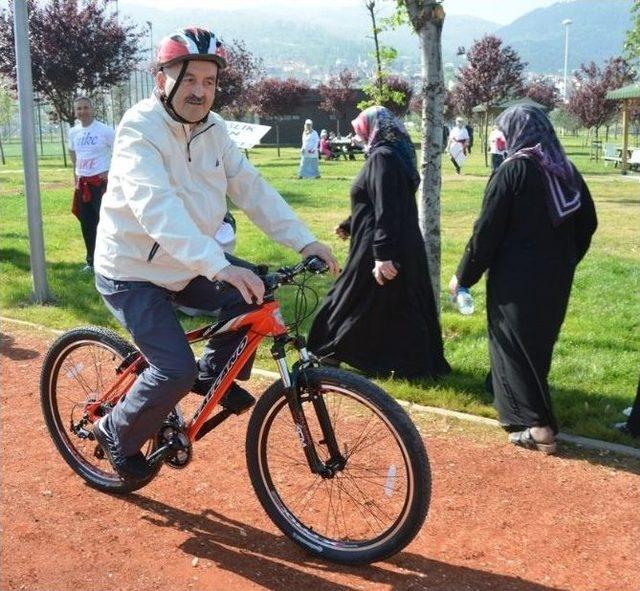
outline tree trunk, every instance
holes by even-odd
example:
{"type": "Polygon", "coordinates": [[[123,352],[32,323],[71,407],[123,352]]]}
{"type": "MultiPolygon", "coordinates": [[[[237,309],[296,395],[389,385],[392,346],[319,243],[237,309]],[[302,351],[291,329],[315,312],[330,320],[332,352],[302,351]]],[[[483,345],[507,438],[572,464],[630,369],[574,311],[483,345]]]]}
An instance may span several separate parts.
{"type": "Polygon", "coordinates": [[[378,32],[375,14],[375,1],[368,0],[365,5],[370,14],[372,24],[372,28],[375,47],[375,55],[377,64],[376,81],[380,95],[380,100],[382,96],[383,86],[382,68],[379,43],[378,36],[378,32]]]}
{"type": "Polygon", "coordinates": [[[59,115],[60,134],[63,157],[64,166],[66,169],[67,165],[67,161],[66,150],[64,135],[63,125],[63,121],[61,117],[59,115]]]}
{"type": "Polygon", "coordinates": [[[441,239],[440,232],[441,155],[442,151],[445,89],[442,64],[441,41],[442,30],[445,16],[442,7],[437,3],[424,3],[420,0],[406,0],[406,6],[412,24],[419,37],[421,50],[422,74],[421,94],[423,99],[422,114],[422,157],[420,167],[422,179],[419,204],[420,226],[425,245],[429,265],[429,269],[438,315],[440,312],[441,239]]]}
{"type": "Polygon", "coordinates": [[[2,164],[5,165],[6,163],[3,147],[1,134],[0,136],[0,153],[2,164]]]}
{"type": "Polygon", "coordinates": [[[484,114],[483,129],[483,139],[482,144],[484,155],[485,167],[488,167],[489,163],[488,162],[488,137],[489,131],[488,133],[489,121],[489,107],[487,104],[487,108],[484,114]]]}

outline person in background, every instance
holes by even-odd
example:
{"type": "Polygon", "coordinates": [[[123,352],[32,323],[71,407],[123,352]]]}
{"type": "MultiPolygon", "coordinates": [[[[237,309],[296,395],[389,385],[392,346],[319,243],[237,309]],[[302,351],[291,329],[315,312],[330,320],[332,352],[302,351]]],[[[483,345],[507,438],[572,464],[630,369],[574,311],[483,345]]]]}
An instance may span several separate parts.
{"type": "Polygon", "coordinates": [[[311,326],[308,342],[310,350],[333,363],[345,362],[371,375],[386,376],[392,374],[400,378],[421,378],[438,376],[449,372],[450,368],[444,357],[441,333],[423,240],[419,227],[415,193],[420,182],[414,147],[401,121],[385,107],[375,106],[364,110],[352,123],[358,138],[364,143],[368,158],[351,188],[351,216],[334,230],[343,239],[351,237],[348,258],[343,272],[330,290],[311,326]]]}
{"type": "Polygon", "coordinates": [[[313,128],[313,123],[311,119],[307,119],[304,124],[302,138],[301,157],[298,175],[298,179],[307,178],[320,178],[319,169],[319,138],[318,134],[313,128]]]}
{"type": "Polygon", "coordinates": [[[472,149],[474,142],[474,130],[473,126],[467,123],[465,126],[465,128],[467,131],[469,138],[467,145],[467,154],[471,154],[472,149]]]}
{"type": "Polygon", "coordinates": [[[501,425],[508,431],[511,443],[529,449],[552,453],[556,451],[557,421],[553,411],[548,382],[553,349],[565,316],[575,270],[587,251],[597,226],[596,212],[589,190],[581,175],[567,157],[546,114],[538,108],[520,105],[507,109],[496,122],[506,138],[508,157],[491,177],[487,185],[480,215],[450,286],[451,295],[456,295],[459,287],[471,288],[487,270],[487,309],[492,392],[501,425]]]}
{"type": "Polygon", "coordinates": [[[502,131],[495,124],[489,136],[489,147],[491,158],[491,164],[492,172],[495,172],[500,165],[504,160],[506,156],[506,140],[502,131]]]}
{"type": "Polygon", "coordinates": [[[640,438],[640,377],[639,380],[633,405],[624,412],[629,414],[626,421],[614,424],[612,427],[620,432],[631,436],[635,438],[640,438]]]}
{"type": "Polygon", "coordinates": [[[86,272],[93,272],[94,252],[102,197],[106,190],[109,167],[114,140],[114,130],[94,118],[93,105],[89,98],[82,96],[74,100],[74,110],[78,122],[68,133],[68,149],[74,168],[74,191],[72,205],[72,212],[79,220],[86,251],[86,264],[82,270],[86,272]]]}
{"type": "Polygon", "coordinates": [[[450,131],[447,143],[447,149],[457,174],[460,174],[462,164],[466,158],[469,139],[469,135],[464,123],[464,118],[458,117],[455,121],[455,125],[450,131]]]}
{"type": "Polygon", "coordinates": [[[320,134],[320,143],[319,147],[320,155],[327,160],[332,160],[332,155],[330,147],[328,134],[326,130],[322,130],[320,134]]]}
{"type": "Polygon", "coordinates": [[[449,126],[445,123],[443,123],[442,149],[443,154],[447,151],[448,145],[448,140],[450,132],[450,130],[449,126]]]}

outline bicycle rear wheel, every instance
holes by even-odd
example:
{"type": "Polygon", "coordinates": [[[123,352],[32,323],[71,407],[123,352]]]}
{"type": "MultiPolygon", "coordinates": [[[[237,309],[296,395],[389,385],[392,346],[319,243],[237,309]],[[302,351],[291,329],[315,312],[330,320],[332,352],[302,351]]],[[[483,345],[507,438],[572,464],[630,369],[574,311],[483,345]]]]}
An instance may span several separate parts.
{"type": "Polygon", "coordinates": [[[274,384],[260,398],[249,422],[246,449],[249,474],[256,493],[267,514],[288,537],[312,553],[332,561],[347,564],[371,563],[397,553],[417,535],[427,515],[430,500],[431,478],[427,454],[419,433],[399,404],[373,383],[352,373],[332,368],[315,368],[305,371],[306,385],[301,391],[300,398],[317,452],[324,463],[329,459],[329,453],[312,400],[313,396],[320,396],[325,404],[340,452],[346,462],[331,478],[311,473],[294,424],[281,380],[274,384]]]}
{"type": "MultiPolygon", "coordinates": [[[[117,377],[116,370],[127,355],[135,351],[134,347],[114,332],[103,328],[86,327],[72,330],[60,336],[49,349],[42,367],[40,385],[41,406],[48,430],[58,450],[70,467],[93,487],[104,492],[117,493],[127,493],[143,487],[155,477],[160,466],[147,479],[124,482],[115,472],[91,433],[92,425],[85,413],[86,405],[102,398],[117,377]]],[[[148,455],[154,451],[156,444],[150,441],[144,451],[148,455]]],[[[105,406],[102,413],[107,414],[110,410],[110,406],[105,406]]]]}

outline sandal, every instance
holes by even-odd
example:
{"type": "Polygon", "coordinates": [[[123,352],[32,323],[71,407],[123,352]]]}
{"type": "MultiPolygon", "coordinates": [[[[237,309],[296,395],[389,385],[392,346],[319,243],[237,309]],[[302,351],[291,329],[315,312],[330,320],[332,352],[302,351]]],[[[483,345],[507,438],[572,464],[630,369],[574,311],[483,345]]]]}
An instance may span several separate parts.
{"type": "Polygon", "coordinates": [[[557,449],[555,441],[550,443],[539,442],[534,439],[529,428],[522,431],[509,434],[509,442],[515,445],[522,447],[526,449],[540,451],[546,454],[555,454],[557,449]]]}

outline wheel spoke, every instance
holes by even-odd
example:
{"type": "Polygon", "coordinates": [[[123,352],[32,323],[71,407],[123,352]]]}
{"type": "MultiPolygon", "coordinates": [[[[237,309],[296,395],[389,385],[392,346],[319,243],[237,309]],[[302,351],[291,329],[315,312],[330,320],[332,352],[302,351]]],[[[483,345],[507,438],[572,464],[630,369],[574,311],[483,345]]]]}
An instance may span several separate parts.
{"type": "MultiPolygon", "coordinates": [[[[48,381],[48,390],[42,394],[47,396],[47,405],[51,410],[48,425],[54,438],[62,444],[74,462],[83,466],[85,470],[82,475],[86,477],[86,468],[97,478],[115,477],[108,461],[95,457],[96,442],[88,438],[83,439],[69,427],[79,424],[89,399],[98,399],[116,378],[116,370],[127,352],[125,344],[120,345],[114,336],[113,346],[102,342],[103,336],[83,335],[78,336],[76,341],[70,340],[62,344],[59,354],[49,362],[51,377],[48,381]],[[124,348],[125,353],[120,353],[117,347],[124,348]]],[[[90,431],[90,424],[84,427],[90,431]]]]}

